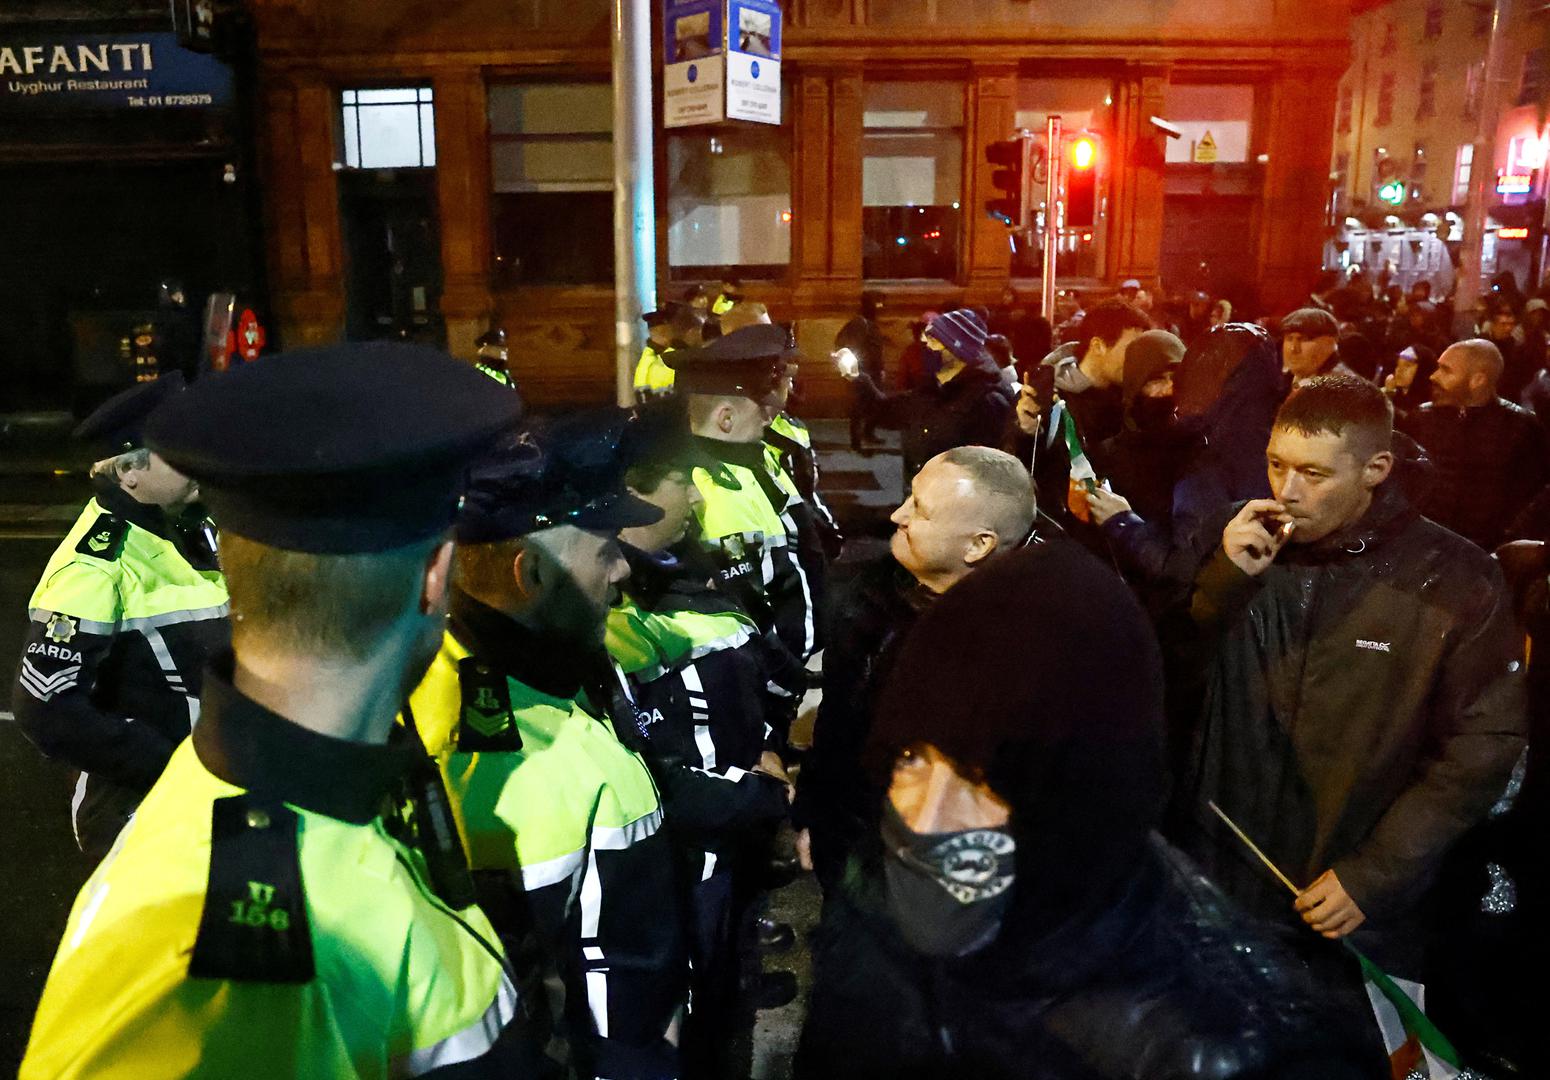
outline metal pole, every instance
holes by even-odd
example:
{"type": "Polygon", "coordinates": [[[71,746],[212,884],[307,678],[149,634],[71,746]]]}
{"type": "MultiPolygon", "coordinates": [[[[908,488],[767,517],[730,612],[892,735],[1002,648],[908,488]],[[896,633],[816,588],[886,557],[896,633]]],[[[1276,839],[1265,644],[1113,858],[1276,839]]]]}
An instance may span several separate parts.
{"type": "Polygon", "coordinates": [[[1473,307],[1483,291],[1483,250],[1488,201],[1494,191],[1496,132],[1499,120],[1505,71],[1508,26],[1511,16],[1512,0],[1495,0],[1491,33],[1482,81],[1472,156],[1459,269],[1454,296],[1454,330],[1457,335],[1470,335],[1474,332],[1473,307]]]}
{"type": "Polygon", "coordinates": [[[616,400],[621,406],[633,403],[633,371],[642,349],[642,314],[656,307],[656,273],[652,99],[653,94],[650,0],[614,0],[611,5],[613,117],[616,400]]]}
{"type": "Polygon", "coordinates": [[[1049,115],[1046,121],[1046,167],[1044,209],[1042,291],[1042,315],[1049,321],[1052,328],[1056,326],[1055,302],[1056,288],[1056,260],[1059,236],[1058,215],[1058,204],[1064,157],[1061,146],[1062,121],[1059,115],[1049,115]]]}

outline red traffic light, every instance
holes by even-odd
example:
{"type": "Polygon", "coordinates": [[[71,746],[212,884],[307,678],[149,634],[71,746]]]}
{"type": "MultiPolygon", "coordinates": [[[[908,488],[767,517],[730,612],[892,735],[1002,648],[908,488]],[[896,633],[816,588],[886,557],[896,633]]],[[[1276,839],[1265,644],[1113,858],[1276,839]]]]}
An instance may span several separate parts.
{"type": "Polygon", "coordinates": [[[1079,136],[1071,141],[1069,148],[1069,158],[1072,168],[1079,170],[1086,170],[1092,168],[1097,160],[1098,150],[1096,140],[1088,136],[1079,136]]]}

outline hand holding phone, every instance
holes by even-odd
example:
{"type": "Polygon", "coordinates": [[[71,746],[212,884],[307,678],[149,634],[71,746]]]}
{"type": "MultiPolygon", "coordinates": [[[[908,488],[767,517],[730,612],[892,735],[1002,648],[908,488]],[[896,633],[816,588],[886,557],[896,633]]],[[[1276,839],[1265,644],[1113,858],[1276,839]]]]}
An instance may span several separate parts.
{"type": "Polygon", "coordinates": [[[850,348],[846,347],[835,350],[831,355],[842,377],[849,379],[857,377],[859,370],[859,361],[855,353],[850,348]]]}

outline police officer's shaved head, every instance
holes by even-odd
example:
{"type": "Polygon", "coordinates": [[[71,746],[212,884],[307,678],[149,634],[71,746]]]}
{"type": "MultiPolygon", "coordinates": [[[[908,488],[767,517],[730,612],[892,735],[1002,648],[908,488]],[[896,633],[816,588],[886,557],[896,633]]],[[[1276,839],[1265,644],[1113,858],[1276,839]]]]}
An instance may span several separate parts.
{"type": "Polygon", "coordinates": [[[973,484],[977,503],[985,526],[996,532],[999,547],[1003,550],[1014,549],[1032,530],[1035,513],[1035,488],[1030,474],[1015,457],[1000,450],[982,446],[962,446],[945,451],[935,459],[954,466],[968,474],[973,484]]]}

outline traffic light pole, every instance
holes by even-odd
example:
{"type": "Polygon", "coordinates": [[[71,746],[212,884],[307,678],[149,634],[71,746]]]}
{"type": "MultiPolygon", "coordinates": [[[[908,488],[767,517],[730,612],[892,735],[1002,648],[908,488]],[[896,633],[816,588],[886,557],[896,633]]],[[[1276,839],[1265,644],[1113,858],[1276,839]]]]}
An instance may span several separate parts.
{"type": "Polygon", "coordinates": [[[1059,220],[1058,203],[1065,156],[1061,149],[1062,123],[1059,115],[1049,115],[1046,121],[1046,166],[1044,208],[1042,289],[1042,315],[1055,328],[1056,263],[1059,235],[1059,220]]]}
{"type": "Polygon", "coordinates": [[[642,314],[656,306],[655,221],[653,176],[652,83],[652,38],[649,0],[612,0],[612,93],[613,113],[615,319],[616,398],[621,407],[633,403],[633,370],[642,349],[642,314]]]}

